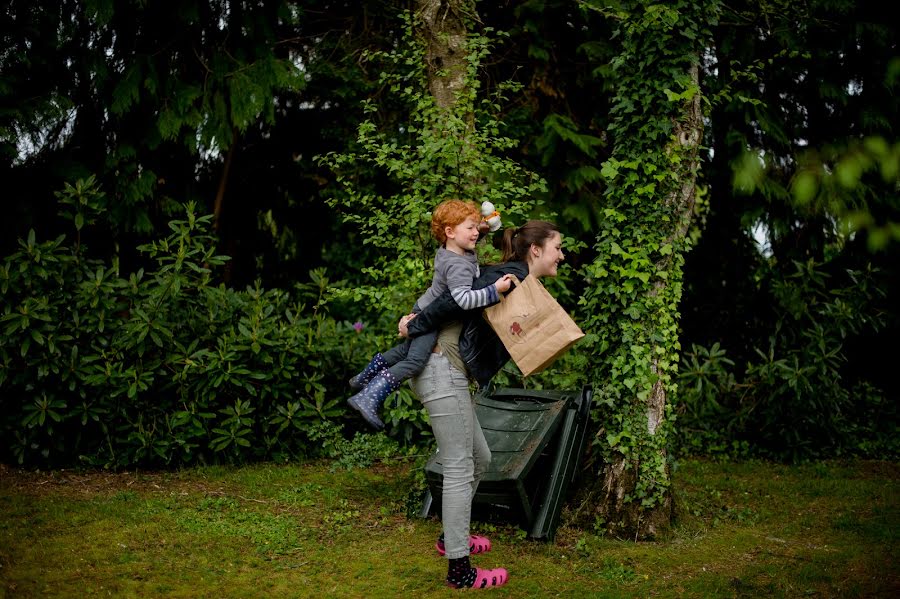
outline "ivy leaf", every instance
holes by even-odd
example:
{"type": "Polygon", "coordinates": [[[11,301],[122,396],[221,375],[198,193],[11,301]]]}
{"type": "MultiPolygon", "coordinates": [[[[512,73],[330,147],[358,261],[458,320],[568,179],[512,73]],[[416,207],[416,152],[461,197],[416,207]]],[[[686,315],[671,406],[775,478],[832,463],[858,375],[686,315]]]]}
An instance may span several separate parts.
{"type": "Polygon", "coordinates": [[[607,161],[602,164],[601,171],[601,175],[608,180],[614,180],[618,175],[618,170],[616,166],[611,161],[607,161]]]}

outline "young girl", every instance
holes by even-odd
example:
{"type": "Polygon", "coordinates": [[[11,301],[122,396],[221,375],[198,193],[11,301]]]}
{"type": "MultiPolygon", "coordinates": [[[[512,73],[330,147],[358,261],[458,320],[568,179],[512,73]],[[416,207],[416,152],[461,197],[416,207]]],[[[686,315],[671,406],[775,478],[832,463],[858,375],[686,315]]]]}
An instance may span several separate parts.
{"type": "MultiPolygon", "coordinates": [[[[455,199],[442,202],[434,211],[431,223],[432,234],[441,245],[435,256],[433,281],[431,285],[417,301],[412,312],[419,312],[445,291],[449,291],[456,305],[464,311],[483,307],[499,302],[499,294],[507,291],[511,285],[510,277],[502,277],[491,285],[478,290],[472,290],[472,283],[480,273],[474,248],[480,237],[481,212],[474,203],[455,199]]],[[[351,378],[349,384],[357,393],[348,400],[349,405],[358,411],[369,424],[379,430],[385,426],[377,414],[385,400],[405,380],[421,372],[435,346],[436,332],[410,339],[382,354],[376,354],[362,372],[351,378]]]]}

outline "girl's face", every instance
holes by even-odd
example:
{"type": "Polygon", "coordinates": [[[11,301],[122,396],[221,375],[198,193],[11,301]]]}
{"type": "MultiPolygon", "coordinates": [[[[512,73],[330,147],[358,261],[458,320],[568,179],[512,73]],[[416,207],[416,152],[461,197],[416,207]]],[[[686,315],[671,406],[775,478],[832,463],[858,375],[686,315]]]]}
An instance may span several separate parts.
{"type": "Polygon", "coordinates": [[[445,231],[447,238],[445,248],[461,255],[466,250],[474,250],[479,237],[478,225],[479,221],[474,217],[469,217],[465,220],[454,227],[446,227],[445,231]]]}
{"type": "Polygon", "coordinates": [[[528,255],[529,273],[537,278],[545,276],[553,277],[557,276],[558,263],[564,260],[564,256],[561,246],[561,234],[558,232],[553,232],[551,236],[544,240],[543,245],[532,244],[528,255]]]}

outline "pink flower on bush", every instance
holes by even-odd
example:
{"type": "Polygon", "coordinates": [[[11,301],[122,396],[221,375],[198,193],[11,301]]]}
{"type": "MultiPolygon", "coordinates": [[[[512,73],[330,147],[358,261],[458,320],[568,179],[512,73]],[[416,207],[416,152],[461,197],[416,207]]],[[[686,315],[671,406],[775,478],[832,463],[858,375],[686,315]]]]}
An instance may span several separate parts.
{"type": "Polygon", "coordinates": [[[358,333],[359,333],[363,330],[364,326],[362,322],[361,321],[357,321],[352,325],[354,330],[358,333]]]}

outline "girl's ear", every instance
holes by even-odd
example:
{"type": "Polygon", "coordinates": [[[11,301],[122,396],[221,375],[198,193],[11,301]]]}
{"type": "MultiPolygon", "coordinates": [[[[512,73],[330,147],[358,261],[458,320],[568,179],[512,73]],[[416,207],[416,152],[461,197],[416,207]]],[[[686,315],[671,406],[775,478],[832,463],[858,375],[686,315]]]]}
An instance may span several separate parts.
{"type": "Polygon", "coordinates": [[[446,225],[444,230],[446,238],[450,239],[454,238],[454,234],[455,228],[448,225],[446,225]]]}

